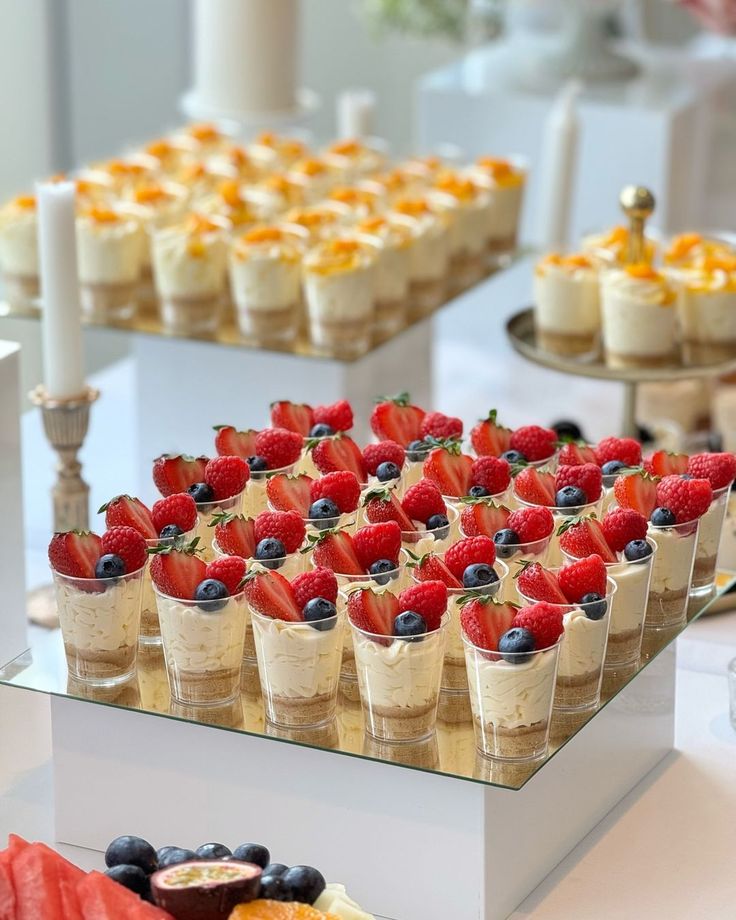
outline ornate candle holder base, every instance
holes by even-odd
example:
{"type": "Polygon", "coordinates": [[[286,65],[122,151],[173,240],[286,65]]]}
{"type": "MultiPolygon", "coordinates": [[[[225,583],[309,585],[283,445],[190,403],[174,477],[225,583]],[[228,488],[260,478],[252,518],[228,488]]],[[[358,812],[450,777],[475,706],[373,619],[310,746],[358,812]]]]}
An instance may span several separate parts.
{"type": "Polygon", "coordinates": [[[89,488],[81,474],[82,467],[77,456],[88,431],[90,406],[97,400],[100,391],[88,387],[81,396],[64,399],[54,399],[48,396],[44,388],[40,385],[29,394],[31,401],[41,408],[44,430],[49,441],[59,457],[57,468],[57,481],[52,491],[54,518],[54,532],[89,529],[89,488]]]}

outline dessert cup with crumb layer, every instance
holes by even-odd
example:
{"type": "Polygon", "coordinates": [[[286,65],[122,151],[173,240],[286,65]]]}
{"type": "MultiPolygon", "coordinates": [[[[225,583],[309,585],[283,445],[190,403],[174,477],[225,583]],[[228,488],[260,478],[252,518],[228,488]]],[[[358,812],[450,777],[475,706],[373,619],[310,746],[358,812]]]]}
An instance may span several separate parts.
{"type": "Polygon", "coordinates": [[[381,243],[377,267],[374,329],[380,334],[393,334],[404,326],[407,319],[409,299],[409,285],[412,247],[415,243],[415,225],[411,219],[395,215],[369,217],[358,224],[358,231],[370,237],[376,237],[381,243]]]}
{"type": "Polygon", "coordinates": [[[436,200],[427,196],[399,198],[393,205],[393,212],[415,220],[416,236],[411,251],[409,295],[409,318],[418,318],[430,314],[444,302],[447,293],[450,252],[450,209],[439,207],[436,200]]]}
{"type": "Polygon", "coordinates": [[[98,321],[123,321],[131,318],[136,310],[145,241],[139,222],[124,213],[111,208],[96,206],[86,210],[77,217],[76,228],[80,290],[83,313],[89,318],[98,321]]]}
{"type": "MultiPolygon", "coordinates": [[[[161,635],[158,611],[150,569],[150,556],[145,568],[142,596],[139,642],[142,646],[161,646],[161,635]]],[[[152,550],[159,546],[173,546],[177,539],[190,543],[197,534],[197,525],[193,529],[180,537],[159,537],[146,540],[147,549],[152,550]]]]}
{"type": "Polygon", "coordinates": [[[541,347],[552,353],[567,356],[593,355],[597,350],[601,322],[599,298],[599,272],[591,257],[582,254],[565,256],[553,253],[540,260],[535,267],[534,280],[534,299],[536,335],[541,347]]]}
{"type": "Polygon", "coordinates": [[[38,232],[36,198],[31,195],[22,195],[13,199],[0,210],[0,264],[6,296],[9,302],[22,308],[37,307],[39,292],[38,232]]]}
{"type": "Polygon", "coordinates": [[[669,526],[656,526],[650,522],[648,528],[650,539],[658,546],[653,566],[645,620],[645,632],[655,629],[681,628],[685,622],[701,519],[669,526]]]}
{"type": "Polygon", "coordinates": [[[713,256],[704,259],[697,265],[675,273],[680,282],[678,294],[678,312],[688,359],[707,363],[726,360],[736,355],[736,254],[725,254],[719,257],[713,256]]]}
{"type": "Polygon", "coordinates": [[[700,518],[694,564],[690,597],[706,597],[712,590],[715,583],[718,560],[718,552],[726,516],[731,488],[731,484],[713,491],[713,499],[707,512],[700,518]]]}
{"type": "Polygon", "coordinates": [[[500,159],[489,157],[481,157],[476,162],[473,172],[478,178],[479,183],[486,183],[491,193],[491,203],[488,213],[488,227],[487,231],[489,264],[492,269],[507,262],[517,249],[521,212],[526,184],[527,170],[526,166],[520,158],[500,159]]]}

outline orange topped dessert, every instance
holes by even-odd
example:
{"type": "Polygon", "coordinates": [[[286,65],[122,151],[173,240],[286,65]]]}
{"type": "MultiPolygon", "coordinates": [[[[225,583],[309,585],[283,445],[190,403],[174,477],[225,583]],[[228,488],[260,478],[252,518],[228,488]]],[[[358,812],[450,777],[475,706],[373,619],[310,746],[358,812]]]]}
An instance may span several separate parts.
{"type": "Polygon", "coordinates": [[[591,257],[583,253],[564,254],[550,253],[536,263],[534,275],[534,292],[535,322],[538,340],[546,350],[556,354],[575,355],[592,353],[596,349],[600,327],[599,279],[597,266],[591,257]]]}

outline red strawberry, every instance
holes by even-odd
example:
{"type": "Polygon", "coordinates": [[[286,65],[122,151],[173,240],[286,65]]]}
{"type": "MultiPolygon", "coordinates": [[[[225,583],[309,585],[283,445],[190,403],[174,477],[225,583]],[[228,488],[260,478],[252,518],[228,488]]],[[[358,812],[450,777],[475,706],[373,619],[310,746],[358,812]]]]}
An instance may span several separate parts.
{"type": "Polygon", "coordinates": [[[282,542],[288,554],[297,552],[303,544],[306,532],[306,526],[300,514],[295,511],[263,511],[255,518],[254,531],[256,545],[262,540],[268,538],[275,538],[282,542]]]}
{"type": "Polygon", "coordinates": [[[399,601],[394,595],[387,591],[378,593],[368,588],[362,588],[351,592],[348,597],[347,607],[350,620],[357,628],[374,635],[392,636],[393,632],[393,624],[399,613],[399,601]]]}
{"type": "Polygon", "coordinates": [[[336,577],[333,571],[322,566],[298,575],[292,580],[291,585],[297,605],[302,611],[309,601],[317,597],[321,597],[333,603],[337,602],[338,586],[336,577]]]}
{"type": "Polygon", "coordinates": [[[554,455],[557,444],[557,435],[554,430],[533,425],[519,427],[511,434],[510,445],[511,449],[519,451],[529,463],[544,460],[554,455]]]}
{"type": "Polygon", "coordinates": [[[180,493],[160,499],[154,503],[151,513],[154,529],[159,535],[166,525],[176,525],[185,533],[194,528],[197,522],[197,509],[196,504],[192,496],[186,493],[180,493]]]}
{"type": "Polygon", "coordinates": [[[496,495],[505,491],[509,486],[511,479],[511,471],[509,463],[505,459],[489,456],[477,458],[473,463],[471,470],[471,485],[483,487],[489,495],[496,495]]]}
{"type": "Polygon", "coordinates": [[[163,454],[155,460],[153,466],[153,476],[154,482],[160,493],[165,497],[174,494],[187,491],[188,487],[196,483],[203,482],[205,469],[209,459],[205,457],[194,458],[186,455],[169,455],[163,454]]]}
{"type": "Polygon", "coordinates": [[[535,638],[535,648],[539,650],[550,647],[555,644],[564,631],[562,612],[553,605],[543,602],[539,602],[519,610],[513,619],[512,626],[527,629],[535,638]]]}
{"type": "Polygon", "coordinates": [[[504,526],[514,531],[520,537],[520,542],[524,544],[533,543],[551,536],[554,529],[554,517],[547,507],[539,506],[519,509],[511,512],[504,526]]]}
{"type": "Polygon", "coordinates": [[[399,500],[391,489],[369,491],[364,500],[364,509],[367,520],[372,523],[394,520],[398,523],[403,534],[411,533],[416,531],[415,526],[404,510],[399,500]]]}
{"type": "Polygon", "coordinates": [[[602,475],[600,467],[593,463],[585,463],[580,465],[559,467],[555,477],[555,490],[558,491],[567,486],[575,486],[581,489],[585,495],[588,503],[599,500],[602,490],[602,475]]]}
{"type": "Polygon", "coordinates": [[[480,420],[473,428],[470,433],[470,438],[473,448],[478,456],[499,456],[510,448],[511,430],[496,424],[497,413],[495,409],[490,411],[486,419],[480,420]]]}
{"type": "MultiPolygon", "coordinates": [[[[586,517],[574,523],[564,522],[565,529],[561,532],[560,547],[569,555],[578,559],[596,554],[600,556],[604,562],[612,563],[618,561],[615,553],[610,546],[600,522],[595,517],[586,517]]],[[[646,534],[646,522],[643,530],[646,534]]],[[[631,514],[638,514],[632,510],[631,514]]]]}
{"type": "Polygon", "coordinates": [[[706,479],[685,479],[677,475],[670,475],[661,480],[657,485],[656,493],[658,505],[669,509],[675,516],[677,523],[684,523],[702,517],[708,509],[712,501],[713,491],[710,482],[706,479]]]}
{"type": "Polygon", "coordinates": [[[150,571],[153,582],[160,591],[167,596],[187,600],[193,600],[197,587],[206,577],[206,565],[196,554],[195,541],[186,547],[167,546],[151,558],[150,571]]]}
{"type": "Polygon", "coordinates": [[[558,457],[558,463],[560,466],[565,465],[575,466],[584,464],[597,462],[594,449],[583,442],[571,442],[564,443],[559,452],[558,457]]]}
{"type": "Polygon", "coordinates": [[[105,523],[108,528],[115,526],[127,526],[132,527],[146,539],[156,539],[161,528],[157,528],[151,512],[146,505],[137,498],[126,495],[122,495],[114,498],[99,508],[99,513],[105,512],[105,523]]]}
{"type": "Polygon", "coordinates": [[[688,455],[659,450],[643,461],[643,467],[650,475],[661,477],[673,474],[680,474],[688,472],[688,455]]]}
{"type": "Polygon", "coordinates": [[[96,562],[103,554],[101,538],[92,532],[70,531],[54,534],[48,548],[48,556],[50,564],[53,570],[63,575],[79,578],[94,578],[96,562]]]}
{"type": "Polygon", "coordinates": [[[429,437],[441,440],[448,439],[458,439],[462,437],[463,431],[463,424],[462,420],[456,417],[450,417],[440,412],[428,412],[424,417],[420,429],[420,437],[423,439],[429,437]]]}
{"type": "Polygon", "coordinates": [[[238,431],[232,426],[215,426],[216,435],[215,440],[215,446],[218,456],[238,456],[245,460],[249,457],[256,454],[255,443],[258,432],[252,429],[244,431],[238,431]]]}
{"type": "Polygon", "coordinates": [[[116,526],[106,530],[101,539],[102,554],[113,554],[119,556],[125,564],[126,573],[134,572],[146,565],[147,557],[147,545],[145,540],[138,531],[131,527],[123,526],[116,526]]]}
{"type": "Polygon", "coordinates": [[[358,560],[364,570],[368,571],[371,565],[378,560],[385,559],[398,564],[399,555],[401,547],[401,532],[398,523],[394,521],[387,521],[381,523],[365,525],[358,530],[353,537],[353,547],[358,560]]]}
{"type": "Polygon", "coordinates": [[[293,464],[298,460],[302,450],[303,440],[300,434],[283,428],[269,428],[258,433],[254,442],[255,454],[265,459],[269,470],[281,470],[293,464]]]}
{"type": "Polygon", "coordinates": [[[367,473],[361,452],[357,444],[348,435],[341,435],[333,438],[321,439],[314,447],[312,453],[314,462],[318,470],[324,474],[335,471],[349,471],[353,473],[360,483],[367,482],[367,473]]]}
{"type": "Polygon", "coordinates": [[[313,555],[313,561],[315,565],[327,568],[337,573],[345,575],[355,575],[364,574],[366,570],[361,564],[356,554],[351,536],[346,531],[325,531],[319,535],[314,544],[313,555]]]}
{"type": "Polygon", "coordinates": [[[311,504],[311,489],[313,482],[312,478],[305,474],[293,476],[281,473],[267,479],[266,490],[267,496],[272,507],[277,510],[286,511],[295,510],[303,517],[306,518],[311,504]]]}
{"type": "Polygon", "coordinates": [[[531,504],[553,507],[555,503],[555,478],[553,474],[545,471],[541,471],[533,467],[524,467],[515,478],[514,488],[518,497],[531,504]]]}
{"type": "Polygon", "coordinates": [[[490,597],[486,595],[478,597],[473,597],[463,604],[460,616],[461,627],[468,639],[476,646],[484,650],[494,652],[498,650],[498,642],[501,636],[510,628],[518,609],[515,605],[509,603],[501,604],[496,602],[490,597]]]}
{"type": "Polygon", "coordinates": [[[309,405],[294,403],[287,401],[278,401],[271,404],[270,410],[271,424],[273,428],[285,429],[299,434],[303,437],[307,437],[315,422],[314,412],[309,405]]]}
{"type": "Polygon", "coordinates": [[[597,553],[563,567],[559,572],[558,577],[559,586],[567,599],[570,603],[580,603],[585,595],[596,592],[601,598],[606,596],[606,569],[602,558],[597,553]]]}
{"type": "Polygon", "coordinates": [[[253,519],[247,518],[243,515],[237,515],[222,513],[214,516],[212,520],[215,525],[214,537],[220,550],[229,555],[236,555],[246,559],[254,558],[256,545],[255,532],[255,523],[253,519]]]}
{"type": "Polygon", "coordinates": [[[619,506],[636,510],[648,520],[657,503],[657,481],[644,471],[638,471],[633,473],[619,476],[614,482],[614,495],[619,506]]]}
{"type": "Polygon", "coordinates": [[[557,604],[566,604],[567,600],[560,586],[555,574],[543,568],[540,563],[533,562],[522,568],[516,577],[517,590],[526,597],[536,601],[541,600],[557,604]]]}
{"type": "Polygon", "coordinates": [[[310,493],[311,503],[323,498],[330,498],[335,504],[341,513],[349,513],[356,510],[360,501],[361,488],[358,480],[354,473],[349,471],[334,471],[326,474],[319,479],[312,482],[310,493]]]}
{"type": "Polygon", "coordinates": [[[405,461],[405,451],[403,447],[394,441],[388,440],[384,440],[376,443],[368,444],[363,450],[363,460],[368,474],[375,476],[379,465],[384,462],[389,462],[394,463],[400,470],[403,466],[405,461]]]}
{"type": "Polygon", "coordinates": [[[243,491],[250,477],[250,469],[246,461],[239,457],[233,456],[218,456],[207,463],[204,473],[204,481],[212,488],[215,501],[223,500],[237,495],[243,491]]]}
{"type": "Polygon", "coordinates": [[[452,573],[440,557],[432,553],[427,553],[418,560],[414,568],[414,573],[417,580],[421,582],[430,581],[441,581],[449,588],[454,589],[458,589],[462,588],[462,584],[452,573]]]}
{"type": "Polygon", "coordinates": [[[272,570],[259,572],[255,571],[248,576],[245,583],[245,595],[251,608],[262,615],[276,619],[294,622],[298,622],[304,620],[294,595],[292,587],[286,578],[276,571],[272,570]]]}
{"type": "Polygon", "coordinates": [[[436,484],[442,495],[459,498],[467,495],[471,484],[471,475],[473,464],[472,458],[461,453],[459,442],[449,441],[431,451],[423,465],[423,476],[436,484]]]}
{"type": "MultiPolygon", "coordinates": [[[[614,553],[623,551],[627,544],[632,541],[645,539],[647,534],[647,519],[637,511],[630,508],[618,507],[610,510],[603,519],[602,530],[607,544],[614,553]]],[[[602,551],[600,553],[604,561],[608,561],[602,551]]]]}
{"type": "Polygon", "coordinates": [[[435,514],[446,514],[447,510],[445,502],[439,489],[433,482],[427,479],[423,479],[408,489],[401,504],[408,517],[414,521],[418,521],[424,524],[435,514]]]}
{"type": "Polygon", "coordinates": [[[465,506],[461,513],[461,528],[464,536],[473,536],[484,535],[492,538],[498,530],[505,529],[508,525],[510,511],[504,506],[497,505],[489,499],[480,499],[476,500],[465,500],[465,506]]]}
{"type": "Polygon", "coordinates": [[[343,399],[329,405],[319,405],[314,408],[314,424],[320,423],[328,425],[336,432],[345,432],[351,430],[354,424],[353,410],[349,402],[343,399]]]}
{"type": "Polygon", "coordinates": [[[224,555],[207,564],[205,576],[208,579],[214,579],[223,583],[231,596],[237,595],[242,588],[242,583],[246,573],[246,560],[240,556],[224,555]]]}
{"type": "MultiPolygon", "coordinates": [[[[691,456],[686,470],[696,479],[707,479],[714,490],[718,490],[731,484],[736,477],[736,457],[733,453],[703,453],[691,456]]],[[[683,472],[681,469],[675,472],[683,472]]]]}
{"type": "Polygon", "coordinates": [[[429,633],[439,628],[443,617],[447,610],[448,594],[446,585],[441,581],[425,581],[411,586],[402,591],[398,598],[400,612],[411,610],[421,615],[425,620],[429,633]]]}
{"type": "Polygon", "coordinates": [[[371,429],[380,440],[393,440],[405,448],[413,441],[422,439],[421,427],[425,414],[424,410],[411,404],[409,394],[403,393],[391,398],[382,398],[373,409],[370,419],[371,429]]]}
{"type": "Polygon", "coordinates": [[[622,462],[629,467],[637,467],[641,462],[641,445],[633,438],[608,437],[600,441],[594,449],[598,465],[602,466],[609,461],[616,460],[622,462]]]}

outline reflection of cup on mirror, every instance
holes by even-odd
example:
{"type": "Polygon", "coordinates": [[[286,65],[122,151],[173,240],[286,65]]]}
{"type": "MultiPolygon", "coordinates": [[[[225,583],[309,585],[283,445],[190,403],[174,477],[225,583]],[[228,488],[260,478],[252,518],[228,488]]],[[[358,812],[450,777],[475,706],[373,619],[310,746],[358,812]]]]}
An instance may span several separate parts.
{"type": "Polygon", "coordinates": [[[325,724],[316,727],[306,728],[289,728],[277,725],[267,720],[265,721],[264,732],[268,736],[289,740],[296,743],[311,746],[330,749],[340,748],[340,737],[336,720],[334,718],[325,724]]]}
{"type": "Polygon", "coordinates": [[[106,704],[137,709],[141,704],[141,694],[137,677],[135,675],[123,683],[112,686],[99,686],[80,680],[68,675],[66,692],[70,696],[106,704]]]}
{"type": "Polygon", "coordinates": [[[363,752],[365,756],[409,766],[432,770],[438,769],[440,764],[437,738],[435,733],[421,741],[400,743],[381,741],[366,733],[363,746],[363,752]]]}
{"type": "Polygon", "coordinates": [[[202,724],[234,729],[243,729],[245,725],[242,701],[238,698],[221,706],[188,705],[171,699],[169,713],[178,718],[202,724]]]}

